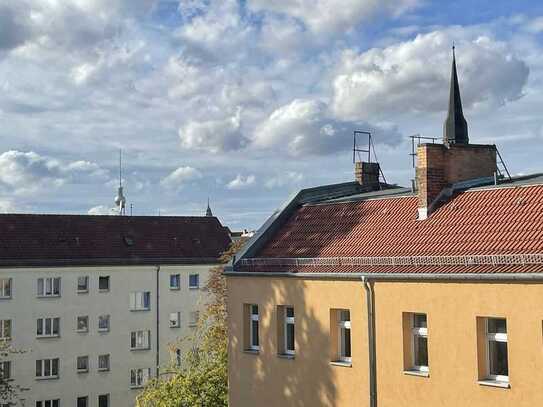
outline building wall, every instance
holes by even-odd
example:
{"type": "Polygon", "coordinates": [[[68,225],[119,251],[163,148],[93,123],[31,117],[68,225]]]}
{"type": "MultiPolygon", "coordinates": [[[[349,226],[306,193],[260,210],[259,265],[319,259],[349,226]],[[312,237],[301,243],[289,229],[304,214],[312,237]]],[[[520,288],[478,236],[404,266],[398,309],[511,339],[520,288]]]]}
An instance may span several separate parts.
{"type": "MultiPolygon", "coordinates": [[[[139,390],[130,389],[130,368],[150,368],[154,377],[156,369],[156,266],[129,266],[124,267],[85,267],[0,269],[0,278],[12,278],[12,299],[0,300],[0,319],[12,319],[12,343],[17,349],[28,350],[24,354],[11,356],[13,377],[16,383],[30,389],[23,394],[26,407],[35,405],[35,401],[60,398],[62,406],[75,405],[77,396],[89,396],[89,406],[96,406],[98,394],[110,394],[110,406],[121,407],[134,405],[134,399],[139,390]],[[60,379],[44,380],[35,380],[35,361],[39,359],[60,357],[60,379]],[[61,298],[37,298],[37,279],[43,277],[61,277],[61,298]],[[60,317],[60,338],[36,338],[36,320],[41,317],[60,317]],[[151,306],[149,311],[129,311],[129,294],[135,291],[151,291],[151,306]],[[151,330],[150,350],[130,351],[130,331],[151,330]],[[77,356],[89,355],[90,368],[88,373],[77,373],[76,366],[77,356]],[[77,316],[89,315],[89,333],[76,333],[77,316]],[[98,315],[110,314],[110,332],[98,333],[98,315]],[[99,354],[110,354],[110,372],[97,372],[99,354]],[[89,276],[89,293],[77,294],[77,280],[78,276],[89,276]],[[98,276],[110,275],[110,292],[98,292],[98,276]]],[[[179,338],[189,335],[194,329],[188,325],[190,312],[200,308],[205,299],[205,293],[200,289],[188,289],[189,274],[200,274],[200,287],[204,286],[208,276],[209,265],[192,265],[188,266],[161,266],[159,275],[160,299],[159,307],[160,311],[160,366],[170,363],[169,343],[176,343],[179,338]],[[169,312],[181,312],[181,328],[169,328],[169,312]],[[180,290],[170,290],[169,285],[170,274],[181,274],[180,290]]]]}
{"type": "MultiPolygon", "coordinates": [[[[543,405],[543,393],[540,384],[543,380],[543,286],[539,284],[503,283],[415,283],[381,282],[375,284],[378,407],[423,406],[528,406],[543,405]],[[507,319],[509,373],[510,388],[489,387],[478,384],[477,317],[502,317],[507,319]],[[404,374],[403,328],[402,316],[404,312],[427,313],[428,327],[429,378],[404,374]]],[[[231,405],[237,407],[260,405],[273,406],[369,406],[367,331],[365,291],[360,281],[346,281],[235,277],[228,277],[229,296],[230,334],[229,364],[231,405]],[[326,350],[330,347],[330,308],[346,308],[351,310],[352,338],[352,368],[333,366],[326,350]],[[296,316],[296,357],[293,361],[277,358],[275,307],[282,304],[294,305],[296,316]],[[258,355],[243,352],[242,303],[255,303],[261,306],[261,349],[258,355]]]]}

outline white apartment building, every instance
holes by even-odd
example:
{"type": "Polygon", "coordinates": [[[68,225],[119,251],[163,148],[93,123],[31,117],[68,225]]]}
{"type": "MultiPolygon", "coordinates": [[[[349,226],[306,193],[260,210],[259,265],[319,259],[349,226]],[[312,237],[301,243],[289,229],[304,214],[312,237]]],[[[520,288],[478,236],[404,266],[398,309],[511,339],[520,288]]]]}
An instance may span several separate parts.
{"type": "Polygon", "coordinates": [[[135,397],[149,378],[155,376],[172,361],[172,351],[180,338],[188,336],[194,328],[207,294],[203,290],[210,268],[217,264],[220,255],[231,243],[226,230],[215,217],[138,217],[116,216],[26,215],[0,215],[0,338],[9,339],[15,348],[27,351],[22,354],[12,355],[3,370],[19,385],[26,389],[22,394],[22,404],[26,407],[133,407],[135,397]]]}

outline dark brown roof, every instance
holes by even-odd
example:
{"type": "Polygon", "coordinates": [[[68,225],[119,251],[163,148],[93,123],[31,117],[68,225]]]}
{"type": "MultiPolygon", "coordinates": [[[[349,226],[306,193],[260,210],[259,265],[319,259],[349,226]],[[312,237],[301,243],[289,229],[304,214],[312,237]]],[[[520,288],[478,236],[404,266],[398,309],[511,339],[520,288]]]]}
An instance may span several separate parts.
{"type": "Polygon", "coordinates": [[[0,218],[0,266],[24,266],[124,264],[168,264],[215,263],[231,242],[230,237],[216,217],[133,216],[49,215],[19,214],[2,214],[0,218]]]}

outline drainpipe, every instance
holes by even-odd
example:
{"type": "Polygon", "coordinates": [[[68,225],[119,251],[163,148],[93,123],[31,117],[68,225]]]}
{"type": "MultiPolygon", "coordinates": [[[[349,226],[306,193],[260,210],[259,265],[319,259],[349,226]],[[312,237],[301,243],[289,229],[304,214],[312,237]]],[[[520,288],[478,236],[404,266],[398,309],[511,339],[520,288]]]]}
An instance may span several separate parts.
{"type": "Polygon", "coordinates": [[[160,338],[159,331],[160,326],[159,301],[160,287],[159,283],[159,279],[160,265],[157,265],[156,268],[156,377],[159,378],[160,355],[160,350],[159,343],[160,345],[159,336],[160,338]]]}
{"type": "Polygon", "coordinates": [[[370,400],[369,407],[377,407],[376,362],[376,353],[375,330],[375,308],[373,287],[368,278],[362,275],[361,279],[366,291],[367,310],[368,328],[368,339],[369,361],[369,380],[370,400]]]}

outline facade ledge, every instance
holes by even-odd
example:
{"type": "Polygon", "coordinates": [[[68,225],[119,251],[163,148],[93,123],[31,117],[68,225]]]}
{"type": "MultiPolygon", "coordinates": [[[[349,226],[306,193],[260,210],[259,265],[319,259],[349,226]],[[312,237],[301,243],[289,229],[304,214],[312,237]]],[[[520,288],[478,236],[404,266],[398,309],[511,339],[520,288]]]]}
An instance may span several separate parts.
{"type": "Polygon", "coordinates": [[[488,379],[484,379],[486,380],[480,380],[477,382],[479,385],[486,386],[502,388],[508,389],[511,387],[509,382],[505,382],[488,379]]]}
{"type": "Polygon", "coordinates": [[[332,361],[331,360],[330,365],[334,366],[347,367],[352,367],[352,362],[340,361],[332,361]]]}
{"type": "Polygon", "coordinates": [[[59,378],[58,374],[57,376],[38,377],[36,377],[36,380],[40,381],[44,380],[42,381],[51,380],[58,380],[59,378]]]}
{"type": "Polygon", "coordinates": [[[293,360],[295,359],[295,355],[291,354],[285,354],[279,353],[281,354],[277,354],[277,357],[283,359],[293,360]]]}
{"type": "Polygon", "coordinates": [[[416,370],[405,370],[404,369],[403,374],[408,375],[422,377],[429,377],[429,372],[422,371],[416,370]]]}
{"type": "Polygon", "coordinates": [[[243,353],[255,355],[259,355],[260,353],[260,351],[255,349],[245,349],[244,348],[243,353]]]}

